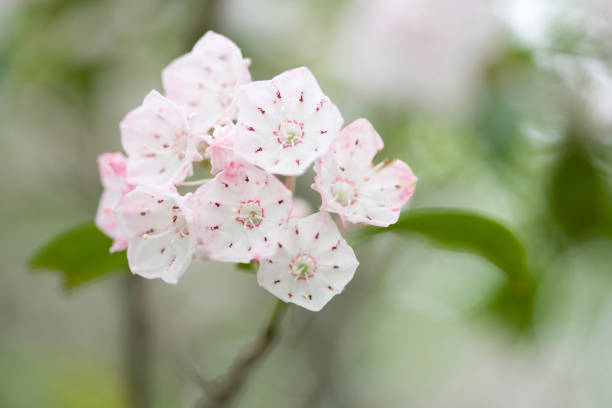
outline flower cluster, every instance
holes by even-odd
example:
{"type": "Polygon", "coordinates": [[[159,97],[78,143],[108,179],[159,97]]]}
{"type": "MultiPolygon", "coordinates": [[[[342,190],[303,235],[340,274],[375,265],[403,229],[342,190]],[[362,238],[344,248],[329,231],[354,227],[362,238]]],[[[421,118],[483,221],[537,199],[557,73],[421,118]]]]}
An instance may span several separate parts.
{"type": "Polygon", "coordinates": [[[127,114],[120,125],[122,142],[127,158],[120,153],[106,153],[99,157],[99,169],[104,189],[96,219],[97,226],[115,241],[110,251],[126,249],[131,272],[147,278],[160,278],[169,283],[176,283],[195,258],[238,263],[259,262],[257,280],[261,286],[279,298],[317,312],[351,280],[359,263],[330,213],[334,213],[343,227],[347,222],[387,226],[397,221],[401,210],[413,193],[417,179],[405,163],[397,160],[373,165],[373,158],[383,146],[382,140],[367,120],[360,119],[342,129],[343,119],[337,108],[322,91],[308,68],[291,69],[269,80],[252,82],[248,70],[249,62],[231,40],[209,31],[189,53],[175,60],[162,73],[165,95],[151,90],[140,106],[127,114]],[[292,197],[295,177],[303,174],[313,163],[316,175],[312,188],[321,194],[322,204],[319,212],[309,215],[303,200],[292,197]],[[193,163],[208,160],[213,178],[199,181],[184,181],[193,175],[193,163]],[[181,195],[176,188],[182,185],[200,185],[195,191],[181,195]]]}

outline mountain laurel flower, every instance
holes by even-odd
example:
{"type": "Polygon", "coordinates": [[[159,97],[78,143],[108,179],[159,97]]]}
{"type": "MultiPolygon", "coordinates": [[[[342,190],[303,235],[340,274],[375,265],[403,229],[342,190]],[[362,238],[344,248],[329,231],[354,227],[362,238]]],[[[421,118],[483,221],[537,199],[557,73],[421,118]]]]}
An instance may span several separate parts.
{"type": "Polygon", "coordinates": [[[359,264],[352,249],[343,238],[336,222],[365,223],[384,227],[397,222],[401,210],[413,194],[417,179],[407,164],[399,160],[373,165],[373,159],[383,147],[382,139],[367,120],[360,119],[342,129],[343,119],[338,109],[324,93],[311,72],[305,67],[288,70],[269,80],[252,82],[248,69],[249,62],[234,43],[225,37],[209,31],[197,42],[192,51],[176,59],[162,71],[165,96],[154,90],[145,97],[141,105],[127,114],[120,124],[121,138],[127,158],[120,153],[105,153],[97,159],[104,189],[95,219],[98,228],[114,240],[111,252],[127,248],[127,260],[131,272],[149,279],[158,278],[175,285],[194,259],[239,263],[258,261],[257,281],[261,286],[285,302],[290,302],[312,311],[319,311],[349,283],[359,264]],[[315,178],[312,188],[320,193],[322,201],[319,212],[312,214],[310,203],[293,195],[297,176],[304,174],[314,162],[315,178]],[[210,162],[211,179],[186,180],[194,174],[193,162],[202,162],[205,156],[210,162]],[[181,195],[176,189],[199,185],[195,191],[181,195]],[[275,175],[285,176],[283,184],[275,175]],[[336,220],[329,212],[340,214],[336,220]]]}
{"type": "Polygon", "coordinates": [[[381,138],[368,121],[364,119],[359,119],[346,127],[341,131],[327,154],[315,163],[315,182],[311,187],[321,194],[322,202],[321,210],[338,213],[343,219],[352,223],[365,223],[378,226],[386,226],[397,222],[402,207],[408,202],[414,191],[417,179],[408,165],[400,160],[374,165],[373,160],[375,156],[384,146],[381,138]]]}
{"type": "Polygon", "coordinates": [[[211,170],[211,174],[216,174],[220,171],[235,158],[234,149],[234,135],[236,127],[232,123],[214,126],[213,134],[205,136],[207,147],[204,156],[210,160],[211,170]]]}
{"type": "Polygon", "coordinates": [[[118,228],[113,210],[116,205],[125,194],[132,190],[134,186],[128,183],[126,179],[126,171],[127,159],[122,153],[104,153],[98,157],[98,167],[101,180],[104,190],[101,196],[95,220],[96,226],[105,234],[114,240],[114,242],[110,249],[110,252],[116,252],[127,248],[128,242],[126,238],[118,228]]]}
{"type": "Polygon", "coordinates": [[[123,148],[128,153],[127,174],[127,180],[133,184],[145,184],[166,185],[178,183],[193,174],[192,163],[203,159],[197,150],[198,140],[192,133],[184,110],[172,101],[155,91],[151,91],[145,98],[141,106],[127,114],[120,125],[123,148]]]}
{"type": "Polygon", "coordinates": [[[271,173],[285,175],[302,175],[315,159],[325,154],[342,126],[343,118],[335,105],[324,95],[312,73],[305,67],[288,70],[268,81],[257,81],[240,87],[237,92],[236,103],[238,109],[237,130],[235,136],[236,152],[247,161],[261,167],[271,173]]]}
{"type": "Polygon", "coordinates": [[[189,266],[192,260],[194,252],[194,244],[190,230],[191,219],[190,214],[184,203],[189,197],[181,197],[173,187],[149,186],[139,186],[121,198],[115,208],[117,222],[123,233],[129,240],[127,255],[130,270],[135,274],[149,279],[160,278],[166,282],[175,284],[189,266]]]}
{"type": "Polygon", "coordinates": [[[233,116],[233,101],[237,86],[252,81],[248,70],[249,60],[243,58],[240,50],[230,39],[209,30],[195,45],[192,51],[177,59],[164,69],[162,75],[163,85],[167,96],[185,108],[191,118],[195,131],[199,134],[205,134],[220,120],[226,115],[233,116]]]}
{"type": "Polygon", "coordinates": [[[202,242],[209,257],[219,261],[244,263],[270,255],[276,250],[278,231],[286,224],[292,207],[291,192],[274,176],[250,164],[235,161],[230,163],[212,180],[201,186],[194,194],[191,200],[191,208],[196,217],[196,228],[198,237],[202,242]]]}
{"type": "Polygon", "coordinates": [[[319,311],[335,295],[341,292],[352,278],[359,264],[352,249],[342,237],[330,215],[324,212],[319,212],[304,218],[291,220],[288,227],[282,231],[278,239],[278,250],[273,256],[261,260],[257,276],[260,285],[281,300],[293,303],[312,311],[319,311]]]}

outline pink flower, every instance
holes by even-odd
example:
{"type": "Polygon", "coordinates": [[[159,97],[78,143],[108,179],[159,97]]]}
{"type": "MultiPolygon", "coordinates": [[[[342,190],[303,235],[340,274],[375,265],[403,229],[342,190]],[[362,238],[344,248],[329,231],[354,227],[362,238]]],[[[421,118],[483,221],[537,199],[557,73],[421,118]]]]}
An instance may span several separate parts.
{"type": "Polygon", "coordinates": [[[312,311],[319,311],[335,295],[341,292],[347,283],[353,278],[358,262],[352,249],[342,237],[328,213],[320,212],[301,219],[291,219],[289,227],[281,232],[278,241],[279,250],[272,256],[261,260],[257,276],[259,284],[275,296],[286,302],[291,302],[312,311]]]}
{"type": "Polygon", "coordinates": [[[236,152],[246,160],[263,168],[271,173],[287,175],[302,175],[316,158],[325,154],[343,124],[343,119],[335,105],[324,95],[312,73],[306,68],[297,68],[283,73],[268,81],[257,81],[239,88],[236,98],[238,110],[238,128],[235,136],[236,152]]]}
{"type": "Polygon", "coordinates": [[[317,161],[315,165],[316,177],[312,188],[320,193],[322,198],[321,210],[339,213],[344,220],[354,223],[360,222],[380,226],[386,226],[397,222],[401,209],[413,194],[417,179],[407,164],[399,160],[374,166],[372,162],[377,152],[383,148],[383,141],[368,121],[364,119],[358,119],[341,131],[327,155],[317,161]]]}
{"type": "Polygon", "coordinates": [[[245,262],[269,255],[276,250],[278,230],[286,223],[292,206],[291,193],[277,178],[254,166],[240,162],[231,162],[212,180],[197,190],[191,200],[191,208],[196,216],[198,238],[203,242],[208,256],[216,260],[230,262],[245,262]]]}
{"type": "Polygon", "coordinates": [[[120,125],[123,146],[128,155],[127,174],[127,180],[133,184],[147,184],[166,185],[180,182],[193,173],[192,161],[203,159],[197,151],[197,140],[190,131],[184,110],[170,100],[155,91],[151,91],[145,98],[141,106],[127,114],[120,125]]]}
{"type": "Polygon", "coordinates": [[[127,193],[133,189],[132,185],[127,183],[126,178],[126,165],[127,159],[120,153],[104,153],[98,157],[98,165],[101,181],[104,188],[99,204],[95,220],[97,227],[105,234],[114,240],[114,242],[109,251],[114,252],[127,248],[127,240],[117,226],[113,210],[119,200],[127,193]]]}
{"type": "Polygon", "coordinates": [[[205,137],[206,142],[208,146],[204,156],[210,159],[211,169],[211,173],[215,174],[223,170],[223,168],[233,160],[235,156],[234,151],[234,137],[235,127],[232,123],[220,126],[215,126],[213,134],[205,137]]]}
{"type": "Polygon", "coordinates": [[[130,269],[133,273],[149,279],[160,278],[166,282],[175,284],[189,266],[194,255],[194,243],[191,237],[189,224],[190,214],[184,205],[186,198],[180,197],[174,188],[155,186],[139,186],[121,199],[115,208],[117,222],[123,233],[129,240],[127,255],[130,269]]]}
{"type": "Polygon", "coordinates": [[[190,115],[195,131],[199,134],[205,135],[215,124],[226,115],[233,116],[232,104],[237,86],[252,81],[248,70],[249,60],[243,59],[240,49],[230,39],[209,30],[195,45],[192,51],[177,59],[164,69],[162,76],[164,88],[168,97],[184,107],[190,115]]]}

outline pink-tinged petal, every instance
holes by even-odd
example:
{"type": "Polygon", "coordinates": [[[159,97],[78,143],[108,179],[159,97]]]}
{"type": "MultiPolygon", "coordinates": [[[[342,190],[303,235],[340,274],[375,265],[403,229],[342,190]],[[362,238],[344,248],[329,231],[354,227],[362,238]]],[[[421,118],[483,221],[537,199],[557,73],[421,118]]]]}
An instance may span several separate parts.
{"type": "Polygon", "coordinates": [[[97,227],[106,235],[115,240],[113,245],[110,250],[112,252],[118,251],[126,248],[125,244],[126,240],[116,223],[115,216],[113,211],[116,205],[123,195],[132,190],[133,186],[127,183],[126,178],[126,167],[127,159],[120,153],[105,153],[98,157],[98,165],[101,181],[104,187],[104,190],[101,196],[95,220],[97,227]]]}
{"type": "Polygon", "coordinates": [[[162,77],[164,88],[168,97],[184,107],[190,115],[191,121],[197,133],[204,135],[220,120],[226,115],[231,119],[234,115],[233,103],[236,87],[252,81],[248,70],[249,60],[243,59],[240,49],[229,39],[210,30],[197,42],[192,51],[173,61],[162,73],[162,77]]]}
{"type": "Polygon", "coordinates": [[[353,217],[354,221],[348,216],[350,222],[364,222],[373,225],[386,227],[397,222],[402,208],[407,203],[414,193],[416,183],[418,180],[408,165],[402,161],[396,160],[373,172],[369,181],[360,185],[359,192],[365,207],[363,213],[353,217]]]}
{"type": "Polygon", "coordinates": [[[298,68],[284,72],[269,81],[259,81],[240,87],[236,99],[238,110],[238,120],[235,138],[237,154],[246,160],[263,168],[271,173],[287,175],[302,175],[315,159],[324,155],[341,127],[343,120],[335,105],[324,95],[312,74],[307,68],[298,68]]]}
{"type": "Polygon", "coordinates": [[[287,227],[279,236],[280,249],[272,256],[261,260],[257,276],[259,285],[283,301],[293,303],[312,311],[319,311],[332,297],[341,292],[352,278],[359,264],[352,249],[342,237],[331,217],[326,213],[320,212],[301,219],[292,219],[287,227]]]}
{"type": "Polygon", "coordinates": [[[184,199],[178,195],[174,189],[155,186],[139,186],[121,199],[115,208],[117,222],[123,233],[129,240],[127,253],[129,266],[131,271],[146,278],[160,278],[169,283],[175,283],[188,267],[193,257],[194,251],[194,246],[188,218],[189,212],[184,206],[184,199]]]}
{"type": "Polygon", "coordinates": [[[145,98],[142,105],[126,115],[120,125],[123,147],[128,154],[127,173],[127,180],[133,184],[150,184],[163,185],[176,183],[181,181],[192,174],[192,161],[202,159],[197,150],[196,145],[199,140],[191,133],[184,110],[169,99],[163,96],[156,91],[151,91],[145,98]]]}
{"type": "Polygon", "coordinates": [[[321,209],[337,213],[346,221],[353,223],[365,223],[378,226],[387,226],[397,221],[401,210],[413,194],[417,178],[407,164],[397,160],[387,164],[382,163],[375,166],[372,161],[377,152],[383,148],[382,140],[368,121],[364,119],[359,119],[342,130],[327,154],[315,163],[315,181],[312,188],[321,194],[322,202],[321,209]]]}
{"type": "Polygon", "coordinates": [[[212,136],[206,136],[207,147],[205,155],[210,161],[212,174],[216,174],[220,171],[235,158],[234,149],[234,137],[235,127],[232,123],[227,125],[216,126],[212,136]]]}
{"type": "Polygon", "coordinates": [[[97,160],[100,177],[102,184],[105,188],[118,189],[122,189],[126,184],[126,176],[127,158],[122,153],[116,152],[114,153],[105,153],[99,156],[97,160]]]}
{"type": "Polygon", "coordinates": [[[209,257],[216,260],[228,262],[244,262],[270,255],[277,249],[277,233],[287,221],[292,205],[290,191],[275,177],[252,165],[235,161],[228,164],[214,179],[200,187],[194,194],[190,201],[191,208],[196,217],[196,235],[204,246],[209,257]]]}

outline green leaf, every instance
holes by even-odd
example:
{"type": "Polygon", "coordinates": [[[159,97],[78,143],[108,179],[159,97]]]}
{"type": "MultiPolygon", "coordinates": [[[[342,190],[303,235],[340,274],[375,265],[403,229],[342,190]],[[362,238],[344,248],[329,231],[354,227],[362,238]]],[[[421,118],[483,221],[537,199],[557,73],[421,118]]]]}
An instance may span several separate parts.
{"type": "Polygon", "coordinates": [[[527,276],[527,267],[525,250],[516,236],[507,227],[492,219],[468,210],[444,208],[424,208],[407,212],[402,215],[397,223],[386,228],[372,227],[359,231],[351,238],[351,242],[357,242],[379,233],[386,232],[415,232],[426,236],[442,247],[448,249],[474,253],[485,258],[500,268],[511,278],[518,278],[527,276]]]}
{"type": "Polygon", "coordinates": [[[580,240],[602,233],[610,233],[612,229],[610,216],[612,212],[604,174],[595,166],[592,154],[580,142],[587,137],[578,132],[568,143],[567,149],[559,161],[551,182],[549,198],[549,204],[551,213],[557,223],[566,233],[569,237],[580,240]]]}
{"type": "Polygon", "coordinates": [[[57,270],[63,274],[66,288],[70,289],[96,278],[115,271],[128,268],[127,260],[125,252],[112,253],[108,252],[112,244],[112,240],[103,234],[94,224],[90,222],[67,231],[57,236],[49,242],[31,258],[29,264],[32,268],[57,270]]]}
{"type": "Polygon", "coordinates": [[[493,297],[487,308],[514,327],[523,330],[531,327],[536,284],[528,270],[526,253],[524,247],[514,233],[502,224],[486,216],[468,210],[447,208],[425,208],[405,212],[397,223],[386,228],[368,227],[353,234],[349,239],[352,244],[356,244],[383,232],[416,233],[426,236],[436,245],[445,249],[473,253],[486,259],[501,269],[506,275],[506,282],[493,297]]]}

